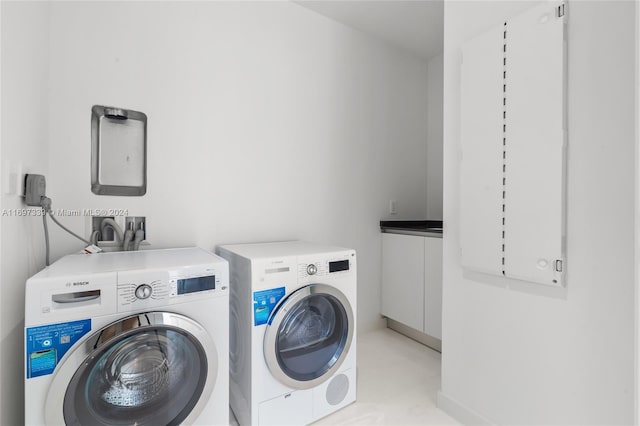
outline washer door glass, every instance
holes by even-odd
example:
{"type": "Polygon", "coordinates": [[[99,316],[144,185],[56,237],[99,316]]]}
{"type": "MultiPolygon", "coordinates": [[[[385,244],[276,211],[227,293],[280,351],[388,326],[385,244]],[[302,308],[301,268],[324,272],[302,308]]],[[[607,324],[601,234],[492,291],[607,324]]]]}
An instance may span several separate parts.
{"type": "Polygon", "coordinates": [[[66,424],[90,425],[169,425],[180,424],[189,414],[202,394],[207,375],[207,360],[205,351],[197,339],[184,330],[168,326],[143,327],[112,340],[85,361],[72,378],[65,394],[63,410],[66,424]]]}
{"type": "Polygon", "coordinates": [[[337,369],[344,360],[353,336],[353,315],[349,304],[344,294],[332,287],[320,284],[312,284],[295,292],[284,301],[274,314],[265,335],[265,348],[266,360],[271,372],[284,383],[299,389],[312,387],[328,379],[331,373],[337,369]]]}

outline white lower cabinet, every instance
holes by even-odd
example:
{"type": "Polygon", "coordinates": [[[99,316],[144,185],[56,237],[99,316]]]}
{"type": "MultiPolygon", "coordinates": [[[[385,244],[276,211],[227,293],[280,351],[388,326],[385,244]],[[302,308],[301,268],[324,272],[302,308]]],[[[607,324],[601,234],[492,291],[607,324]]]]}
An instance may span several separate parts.
{"type": "Polygon", "coordinates": [[[382,315],[395,320],[417,330],[423,330],[424,318],[424,238],[420,237],[397,234],[383,233],[382,254],[382,315]]]}
{"type": "Polygon", "coordinates": [[[442,238],[388,233],[382,233],[382,315],[398,322],[441,340],[442,286],[442,238]]]}
{"type": "Polygon", "coordinates": [[[423,237],[425,250],[424,263],[424,324],[423,333],[442,340],[442,256],[442,238],[423,237]]]}

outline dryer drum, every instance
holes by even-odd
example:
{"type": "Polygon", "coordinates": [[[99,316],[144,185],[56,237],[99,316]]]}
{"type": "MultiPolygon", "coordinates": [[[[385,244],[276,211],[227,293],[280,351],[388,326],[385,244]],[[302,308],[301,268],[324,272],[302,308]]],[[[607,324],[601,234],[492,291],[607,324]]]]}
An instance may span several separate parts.
{"type": "Polygon", "coordinates": [[[283,321],[277,336],[276,350],[279,366],[286,375],[296,380],[303,381],[313,380],[324,375],[339,359],[345,347],[348,334],[348,321],[345,309],[334,296],[322,294],[311,294],[292,307],[283,321]]]}
{"type": "Polygon", "coordinates": [[[311,300],[307,297],[304,303],[297,306],[294,312],[285,321],[282,326],[278,336],[278,343],[281,351],[287,352],[321,343],[332,336],[335,328],[336,320],[335,310],[332,305],[326,298],[315,298],[315,300],[311,300]]]}
{"type": "Polygon", "coordinates": [[[336,288],[322,284],[311,284],[296,291],[287,297],[273,312],[265,333],[264,346],[265,360],[270,371],[279,381],[296,389],[308,389],[326,381],[340,366],[344,360],[353,339],[354,321],[352,309],[345,295],[336,288]]]}

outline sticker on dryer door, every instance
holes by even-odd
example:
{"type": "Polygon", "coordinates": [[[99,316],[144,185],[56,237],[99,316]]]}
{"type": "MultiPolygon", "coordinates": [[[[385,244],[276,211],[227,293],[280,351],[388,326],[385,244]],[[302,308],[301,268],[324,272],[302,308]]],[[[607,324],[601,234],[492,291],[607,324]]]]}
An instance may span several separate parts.
{"type": "Polygon", "coordinates": [[[253,293],[254,319],[254,326],[262,325],[267,323],[271,313],[277,304],[285,295],[285,286],[272,289],[259,291],[253,293]]]}
{"type": "Polygon", "coordinates": [[[25,331],[26,377],[30,378],[52,374],[60,360],[69,349],[81,338],[91,330],[91,319],[40,326],[27,328],[25,331]]]}

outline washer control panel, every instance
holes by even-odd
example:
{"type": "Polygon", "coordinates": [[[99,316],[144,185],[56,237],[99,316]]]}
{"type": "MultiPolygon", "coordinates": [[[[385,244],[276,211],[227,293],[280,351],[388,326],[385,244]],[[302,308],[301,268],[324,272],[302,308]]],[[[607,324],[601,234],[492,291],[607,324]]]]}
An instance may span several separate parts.
{"type": "Polygon", "coordinates": [[[300,279],[307,278],[311,276],[323,276],[332,275],[338,273],[348,273],[352,267],[350,256],[346,255],[328,259],[318,259],[317,261],[301,263],[298,266],[298,275],[300,279]]]}
{"type": "Polygon", "coordinates": [[[119,307],[129,307],[135,305],[140,305],[145,302],[148,305],[154,305],[153,301],[159,301],[169,299],[170,293],[168,285],[158,278],[156,280],[144,282],[136,281],[118,283],[118,303],[119,307]]]}
{"type": "Polygon", "coordinates": [[[229,290],[225,271],[218,272],[215,268],[186,268],[182,270],[166,271],[130,271],[118,273],[117,297],[118,311],[124,311],[170,305],[174,303],[180,303],[193,298],[214,297],[229,290]]]}

